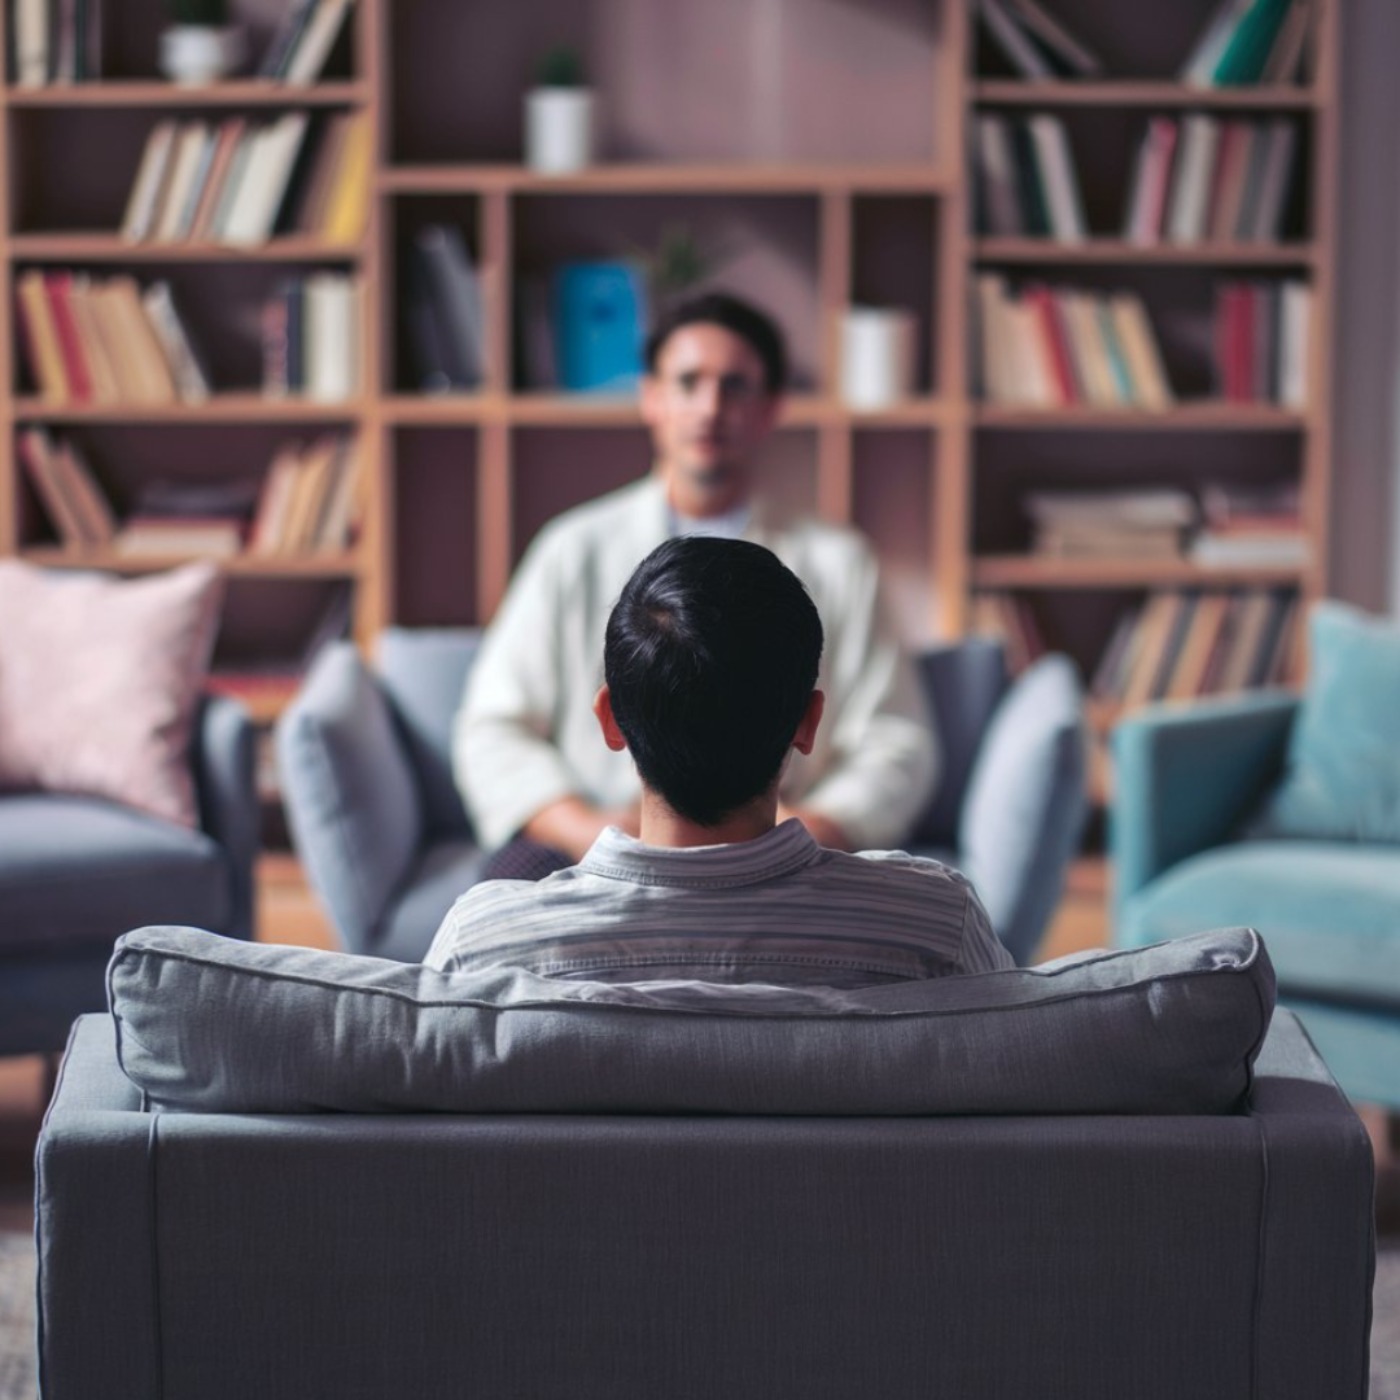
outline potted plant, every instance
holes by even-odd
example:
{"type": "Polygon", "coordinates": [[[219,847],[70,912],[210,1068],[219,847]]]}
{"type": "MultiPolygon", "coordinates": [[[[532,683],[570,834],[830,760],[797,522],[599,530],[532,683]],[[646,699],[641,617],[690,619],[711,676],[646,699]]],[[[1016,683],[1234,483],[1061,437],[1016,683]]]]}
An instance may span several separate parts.
{"type": "Polygon", "coordinates": [[[160,69],[176,84],[185,86],[202,85],[230,75],[241,65],[247,52],[243,27],[228,23],[226,0],[169,0],[172,23],[162,31],[160,38],[160,69]]]}
{"type": "Polygon", "coordinates": [[[562,174],[586,168],[593,160],[594,93],[587,87],[581,61],[576,50],[567,46],[559,46],[548,52],[539,67],[537,85],[526,94],[525,129],[526,164],[534,171],[549,174],[562,174]]]}

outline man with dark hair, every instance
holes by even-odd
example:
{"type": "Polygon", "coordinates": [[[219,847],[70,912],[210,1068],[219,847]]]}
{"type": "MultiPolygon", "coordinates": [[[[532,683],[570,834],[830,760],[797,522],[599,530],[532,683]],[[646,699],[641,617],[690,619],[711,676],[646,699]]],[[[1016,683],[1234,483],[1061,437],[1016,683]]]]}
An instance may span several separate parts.
{"type": "Polygon", "coordinates": [[[755,455],[776,420],[787,372],[782,336],[764,313],[736,298],[712,293],[677,307],[649,338],[640,409],[654,444],[655,468],[646,479],[564,513],[542,529],[523,559],[472,669],[454,733],[454,770],[479,838],[493,854],[484,876],[538,876],[578,860],[608,824],[636,833],[638,780],[631,762],[600,745],[590,709],[609,608],[639,560],[666,538],[695,534],[747,539],[771,549],[807,584],[827,631],[821,686],[827,695],[827,721],[812,751],[788,765],[779,794],[781,816],[796,816],[823,846],[845,849],[899,845],[927,801],[936,772],[936,751],[916,679],[901,652],[881,603],[876,560],[858,533],[787,513],[757,486],[755,455]]]}
{"type": "Polygon", "coordinates": [[[578,864],[539,880],[484,880],[456,902],[438,932],[425,962],[444,971],[516,965],[543,975],[614,981],[676,979],[846,986],[1013,967],[967,880],[941,864],[895,852],[844,853],[820,847],[798,819],[778,823],[780,781],[792,754],[811,754],[826,700],[816,684],[823,647],[822,621],[800,580],[768,550],[745,541],[692,537],[668,540],[648,555],[627,583],[605,626],[604,682],[592,706],[608,750],[631,756],[640,778],[639,840],[610,825],[599,834],[578,864]]]}

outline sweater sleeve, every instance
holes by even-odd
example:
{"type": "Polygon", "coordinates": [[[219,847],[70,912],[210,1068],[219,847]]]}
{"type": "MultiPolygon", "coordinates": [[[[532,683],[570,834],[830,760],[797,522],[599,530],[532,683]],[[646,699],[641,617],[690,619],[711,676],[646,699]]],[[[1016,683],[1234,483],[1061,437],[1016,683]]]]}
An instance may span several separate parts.
{"type": "Polygon", "coordinates": [[[827,608],[826,722],[831,725],[831,758],[826,771],[801,801],[839,823],[856,850],[894,848],[903,843],[932,792],[939,766],[935,737],[911,661],[900,646],[882,594],[876,561],[862,541],[844,559],[838,605],[827,608]]]}
{"type": "Polygon", "coordinates": [[[508,842],[540,809],[581,791],[581,784],[552,738],[563,699],[560,658],[560,633],[565,607],[559,585],[566,572],[558,556],[563,541],[548,529],[534,543],[521,562],[475,661],[453,726],[453,772],[483,845],[492,850],[508,842]]]}

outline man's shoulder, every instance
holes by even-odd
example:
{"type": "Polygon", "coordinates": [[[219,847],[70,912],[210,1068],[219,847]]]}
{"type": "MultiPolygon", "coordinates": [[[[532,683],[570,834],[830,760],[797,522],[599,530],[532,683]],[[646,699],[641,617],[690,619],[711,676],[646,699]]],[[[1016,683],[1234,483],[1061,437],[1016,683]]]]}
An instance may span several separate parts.
{"type": "Polygon", "coordinates": [[[844,582],[855,572],[876,568],[876,555],[867,537],[852,526],[836,524],[812,516],[802,515],[786,519],[773,530],[773,539],[778,553],[789,557],[792,566],[801,577],[804,568],[844,582]]]}
{"type": "Polygon", "coordinates": [[[833,876],[867,882],[872,886],[910,892],[922,898],[939,895],[961,904],[971,895],[972,887],[966,876],[943,862],[897,850],[867,850],[853,853],[826,850],[827,863],[833,876]]]}
{"type": "Polygon", "coordinates": [[[615,541],[619,530],[632,524],[641,512],[647,510],[656,488],[649,476],[583,502],[560,513],[542,527],[536,539],[536,549],[584,548],[606,545],[615,541]]]}

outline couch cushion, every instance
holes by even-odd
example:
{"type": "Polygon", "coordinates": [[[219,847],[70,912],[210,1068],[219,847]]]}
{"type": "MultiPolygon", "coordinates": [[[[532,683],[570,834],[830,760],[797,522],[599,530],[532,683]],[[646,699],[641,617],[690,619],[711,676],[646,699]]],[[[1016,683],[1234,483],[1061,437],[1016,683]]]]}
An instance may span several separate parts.
{"type": "Polygon", "coordinates": [[[1350,1000],[1372,1001],[1400,1008],[1400,853],[1392,847],[1297,841],[1266,841],[1224,846],[1191,858],[1170,869],[1125,904],[1117,940],[1123,946],[1139,946],[1182,936],[1209,923],[1227,925],[1245,918],[1264,933],[1282,990],[1343,994],[1350,1000]]]}
{"type": "Polygon", "coordinates": [[[441,840],[429,846],[417,860],[390,905],[372,941],[372,953],[378,957],[413,963],[422,962],[442,921],[461,894],[479,882],[487,856],[470,840],[441,840]]]}
{"type": "Polygon", "coordinates": [[[1309,621],[1310,677],[1297,720],[1291,733],[1284,780],[1265,803],[1249,834],[1400,843],[1400,627],[1341,603],[1325,602],[1315,605],[1309,621]]]}
{"type": "Polygon", "coordinates": [[[345,954],[230,942],[192,929],[143,929],[121,938],[109,969],[109,993],[124,1071],[160,1105],[203,1110],[261,1112],[347,1110],[730,1112],[764,1114],[993,1114],[1228,1111],[1241,1101],[1275,1001],[1272,970],[1258,935],[1240,928],[1130,952],[1101,953],[1033,969],[912,981],[856,990],[693,983],[609,984],[551,980],[516,969],[454,974],[345,954]]]}
{"type": "Polygon", "coordinates": [[[190,737],[218,623],[223,580],[211,565],[193,565],[137,580],[66,574],[11,560],[0,561],[0,789],[57,792],[108,798],[191,828],[197,824],[196,798],[189,754],[190,737]]]}
{"type": "Polygon", "coordinates": [[[232,882],[224,852],[205,834],[149,817],[124,807],[94,799],[33,794],[3,798],[0,809],[0,953],[7,954],[34,947],[49,951],[95,944],[110,945],[118,934],[153,921],[194,921],[217,930],[229,927],[232,882]]]}

